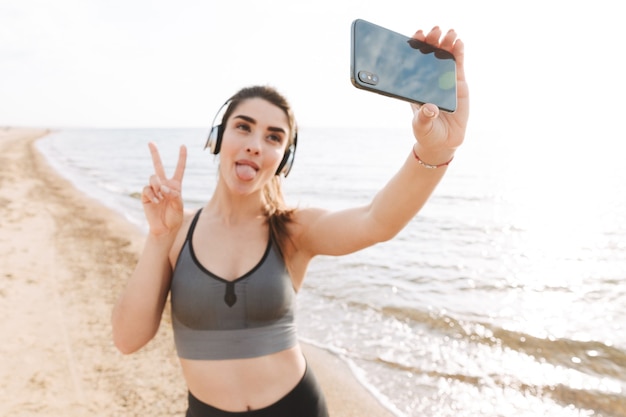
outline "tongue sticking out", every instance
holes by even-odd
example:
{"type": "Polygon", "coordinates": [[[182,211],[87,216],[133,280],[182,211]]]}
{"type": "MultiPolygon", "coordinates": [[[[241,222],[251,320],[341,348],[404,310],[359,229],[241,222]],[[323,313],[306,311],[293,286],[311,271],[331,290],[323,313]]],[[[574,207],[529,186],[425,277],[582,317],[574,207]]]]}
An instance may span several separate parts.
{"type": "Polygon", "coordinates": [[[248,181],[253,179],[256,175],[256,171],[252,166],[245,164],[237,164],[236,168],[236,172],[238,176],[241,180],[248,181]]]}

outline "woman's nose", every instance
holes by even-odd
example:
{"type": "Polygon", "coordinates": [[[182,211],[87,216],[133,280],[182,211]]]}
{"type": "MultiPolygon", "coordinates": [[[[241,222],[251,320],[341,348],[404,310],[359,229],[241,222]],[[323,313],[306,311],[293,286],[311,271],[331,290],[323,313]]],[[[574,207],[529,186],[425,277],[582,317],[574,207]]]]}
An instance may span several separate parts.
{"type": "Polygon", "coordinates": [[[261,139],[261,135],[255,135],[257,134],[251,136],[250,139],[246,147],[246,151],[250,153],[257,154],[260,152],[262,137],[261,139]]]}

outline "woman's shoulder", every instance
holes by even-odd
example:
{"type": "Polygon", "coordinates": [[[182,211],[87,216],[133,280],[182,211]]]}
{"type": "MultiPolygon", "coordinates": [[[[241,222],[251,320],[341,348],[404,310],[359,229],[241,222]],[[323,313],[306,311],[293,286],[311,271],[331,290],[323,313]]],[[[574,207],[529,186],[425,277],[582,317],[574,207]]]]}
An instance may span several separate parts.
{"type": "Polygon", "coordinates": [[[293,215],[294,225],[305,226],[309,225],[327,213],[328,213],[328,210],[323,209],[315,207],[299,207],[293,210],[293,215]]]}
{"type": "Polygon", "coordinates": [[[202,208],[194,208],[190,209],[186,208],[183,214],[183,220],[180,228],[178,233],[178,237],[184,239],[192,225],[197,222],[202,212],[202,208]]]}
{"type": "Polygon", "coordinates": [[[297,242],[304,236],[308,235],[307,231],[308,231],[315,227],[315,223],[326,214],[330,211],[315,207],[300,208],[300,207],[294,210],[292,220],[289,224],[289,234],[293,241],[297,242]]]}
{"type": "Polygon", "coordinates": [[[183,212],[183,223],[181,228],[185,226],[185,224],[189,224],[193,219],[197,215],[202,211],[202,208],[185,208],[183,212]]]}

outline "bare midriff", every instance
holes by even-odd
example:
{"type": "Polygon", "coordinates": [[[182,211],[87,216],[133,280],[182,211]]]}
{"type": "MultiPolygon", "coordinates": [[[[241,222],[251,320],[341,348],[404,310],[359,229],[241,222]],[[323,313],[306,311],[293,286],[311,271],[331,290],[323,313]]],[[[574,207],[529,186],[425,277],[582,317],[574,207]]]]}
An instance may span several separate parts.
{"type": "Polygon", "coordinates": [[[305,371],[306,363],[299,345],[295,347],[268,355],[254,358],[221,360],[192,360],[180,358],[183,373],[189,390],[198,399],[216,408],[226,411],[239,412],[264,408],[278,401],[292,390],[301,380],[305,371]]]}

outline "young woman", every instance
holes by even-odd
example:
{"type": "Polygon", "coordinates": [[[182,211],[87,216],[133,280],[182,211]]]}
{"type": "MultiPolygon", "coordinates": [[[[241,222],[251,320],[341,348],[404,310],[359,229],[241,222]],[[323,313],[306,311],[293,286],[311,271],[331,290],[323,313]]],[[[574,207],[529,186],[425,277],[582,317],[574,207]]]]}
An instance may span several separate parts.
{"type": "Polygon", "coordinates": [[[275,90],[267,87],[252,87],[241,90],[228,101],[221,125],[212,132],[208,146],[220,155],[219,176],[214,194],[203,208],[195,212],[184,212],[181,191],[187,151],[182,146],[174,176],[167,178],[156,145],[149,144],[155,171],[141,196],[149,227],[144,249],[134,272],[113,311],[113,333],[116,346],[124,353],[135,352],[153,338],[159,326],[166,301],[170,292],[175,343],[189,393],[188,417],[233,416],[282,416],[319,417],[328,415],[323,395],[299,347],[294,322],[294,299],[303,282],[309,262],[317,255],[344,255],[392,238],[411,220],[425,203],[442,177],[457,148],[463,142],[469,111],[469,96],[463,69],[463,44],[452,30],[444,34],[436,27],[427,34],[419,30],[413,37],[451,51],[457,61],[458,105],[456,113],[440,113],[435,105],[414,106],[413,130],[416,141],[398,172],[368,205],[334,212],[312,208],[294,209],[285,206],[280,187],[280,175],[289,173],[297,138],[295,119],[288,104],[275,90]]]}

